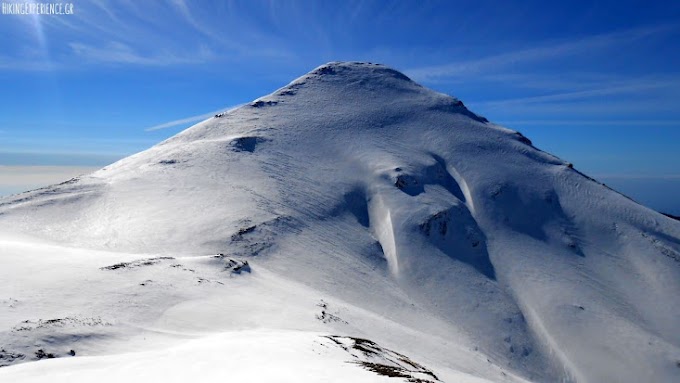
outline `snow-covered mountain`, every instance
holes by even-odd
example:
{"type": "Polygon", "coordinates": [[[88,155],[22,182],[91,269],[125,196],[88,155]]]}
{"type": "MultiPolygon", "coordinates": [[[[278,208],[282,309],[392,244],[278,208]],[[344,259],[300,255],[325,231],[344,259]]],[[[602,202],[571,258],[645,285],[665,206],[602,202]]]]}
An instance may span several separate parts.
{"type": "Polygon", "coordinates": [[[200,123],[155,146],[87,176],[0,200],[0,347],[0,381],[94,381],[185,381],[198,378],[203,381],[504,382],[678,382],[680,373],[680,223],[640,205],[575,170],[570,164],[534,147],[527,138],[471,112],[459,100],[422,87],[394,69],[367,63],[328,63],[259,100],[200,123]]]}

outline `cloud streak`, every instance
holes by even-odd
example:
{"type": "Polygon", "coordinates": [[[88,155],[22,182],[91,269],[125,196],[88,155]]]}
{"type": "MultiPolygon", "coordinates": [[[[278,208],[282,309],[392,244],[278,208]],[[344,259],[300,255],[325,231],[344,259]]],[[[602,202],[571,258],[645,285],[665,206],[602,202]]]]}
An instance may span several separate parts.
{"type": "Polygon", "coordinates": [[[533,104],[559,102],[581,100],[604,96],[630,94],[634,95],[642,93],[646,94],[651,90],[656,90],[666,88],[673,90],[677,88],[680,83],[680,78],[674,78],[655,79],[646,78],[634,79],[622,82],[614,82],[607,84],[599,84],[598,88],[556,93],[547,95],[515,98],[477,103],[479,105],[490,108],[509,107],[519,104],[533,104]]]}
{"type": "Polygon", "coordinates": [[[562,57],[590,52],[596,49],[603,49],[610,48],[653,36],[670,32],[678,28],[673,25],[666,25],[652,27],[631,29],[624,31],[585,37],[577,40],[549,43],[540,46],[512,51],[468,61],[455,62],[442,65],[431,66],[409,69],[404,72],[416,81],[432,82],[478,74],[482,74],[491,70],[497,71],[501,68],[546,60],[552,60],[562,57]]]}
{"type": "Polygon", "coordinates": [[[214,116],[216,114],[226,112],[224,113],[229,113],[234,110],[245,104],[241,104],[237,105],[224,108],[211,112],[175,120],[148,127],[143,130],[148,131],[155,131],[196,122],[202,121],[214,116]]]}
{"type": "Polygon", "coordinates": [[[246,23],[232,14],[215,13],[221,9],[212,6],[213,13],[192,8],[182,0],[167,2],[109,1],[101,0],[77,4],[75,17],[40,17],[40,26],[49,40],[59,42],[50,46],[50,57],[43,57],[39,54],[26,55],[23,47],[36,46],[34,26],[18,18],[5,25],[0,25],[0,31],[12,37],[13,44],[9,45],[0,58],[0,69],[23,71],[36,71],[71,70],[94,64],[107,64],[121,66],[170,66],[197,65],[219,62],[232,62],[256,57],[280,60],[291,60],[295,57],[277,37],[270,33],[262,33],[260,25],[246,23]]]}
{"type": "Polygon", "coordinates": [[[649,126],[662,127],[666,126],[671,127],[680,127],[680,120],[560,120],[552,120],[539,119],[535,120],[502,120],[495,122],[501,125],[532,125],[555,126],[649,126]]]}
{"type": "Polygon", "coordinates": [[[633,180],[675,180],[680,181],[680,174],[658,174],[660,175],[652,174],[622,174],[610,173],[608,174],[597,174],[593,175],[598,179],[610,179],[633,180]]]}
{"type": "Polygon", "coordinates": [[[207,62],[215,58],[215,54],[206,47],[201,47],[198,52],[191,54],[178,55],[170,52],[153,52],[150,54],[142,54],[126,44],[118,42],[112,42],[103,48],[99,48],[81,43],[70,43],[69,45],[75,55],[92,62],[98,62],[120,64],[132,64],[154,66],[161,66],[181,64],[198,64],[207,62]]]}

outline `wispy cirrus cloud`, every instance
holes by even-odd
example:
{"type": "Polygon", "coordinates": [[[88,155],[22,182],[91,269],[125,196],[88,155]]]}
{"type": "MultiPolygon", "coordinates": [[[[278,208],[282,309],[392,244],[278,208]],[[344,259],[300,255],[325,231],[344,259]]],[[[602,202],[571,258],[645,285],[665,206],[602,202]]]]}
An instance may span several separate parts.
{"type": "Polygon", "coordinates": [[[497,73],[507,67],[556,59],[567,56],[587,53],[597,49],[608,49],[627,44],[637,40],[677,30],[678,25],[664,25],[642,28],[637,28],[616,32],[584,37],[576,40],[553,42],[547,42],[541,45],[488,56],[476,59],[431,66],[419,67],[405,70],[406,74],[417,81],[434,82],[487,73],[489,71],[497,73]]]}
{"type": "Polygon", "coordinates": [[[552,126],[635,126],[676,127],[680,127],[680,120],[641,120],[637,119],[617,120],[587,120],[575,119],[563,120],[557,119],[553,120],[538,119],[534,120],[502,120],[496,121],[497,124],[509,126],[516,125],[529,125],[552,126]]]}
{"type": "Polygon", "coordinates": [[[225,42],[227,41],[224,37],[219,35],[213,30],[205,23],[199,22],[195,17],[193,13],[190,9],[188,4],[183,0],[172,0],[171,2],[182,18],[186,23],[205,36],[215,39],[221,42],[225,42]]]}
{"type": "Polygon", "coordinates": [[[628,174],[608,173],[603,174],[595,174],[594,176],[599,179],[622,179],[624,180],[629,179],[646,180],[644,179],[665,180],[675,180],[680,181],[680,174],[650,174],[634,173],[628,174]]]}
{"type": "Polygon", "coordinates": [[[54,63],[45,61],[40,57],[35,55],[29,56],[17,56],[13,57],[0,55],[0,69],[7,70],[29,71],[40,72],[52,70],[57,67],[54,63]]]}
{"type": "Polygon", "coordinates": [[[94,62],[120,64],[132,64],[152,66],[162,66],[178,64],[183,64],[204,63],[217,57],[211,50],[204,46],[199,48],[197,52],[181,55],[171,52],[155,52],[143,53],[136,50],[129,45],[118,42],[112,42],[103,47],[98,47],[80,43],[70,43],[69,45],[75,55],[83,59],[94,62]]]}
{"type": "MultiPolygon", "coordinates": [[[[468,99],[467,103],[472,109],[497,121],[512,121],[521,120],[524,126],[527,121],[526,116],[532,116],[542,124],[558,125],[562,121],[570,121],[575,118],[588,119],[592,121],[623,121],[627,117],[632,121],[640,121],[639,126],[647,126],[676,125],[673,115],[677,109],[677,104],[680,100],[680,73],[664,73],[649,75],[628,76],[605,73],[570,73],[566,72],[552,75],[512,74],[481,76],[480,87],[503,86],[514,90],[506,98],[472,100],[468,99]],[[554,123],[548,123],[550,117],[554,118],[554,123]]],[[[622,122],[617,125],[632,125],[622,122]]],[[[608,125],[603,122],[598,125],[608,125]]]]}
{"type": "Polygon", "coordinates": [[[653,95],[643,95],[636,98],[631,98],[610,99],[606,97],[595,99],[570,100],[534,103],[530,101],[522,102],[511,100],[507,103],[497,102],[490,104],[483,102],[471,102],[467,103],[472,110],[496,121],[504,121],[517,118],[522,119],[528,116],[534,116],[538,119],[544,119],[551,118],[555,120],[562,121],[573,117],[591,119],[601,118],[606,119],[610,118],[617,119],[630,117],[639,121],[641,115],[663,116],[675,113],[677,109],[677,97],[673,99],[660,99],[653,95]]]}
{"type": "Polygon", "coordinates": [[[680,89],[680,75],[673,75],[669,76],[662,76],[620,79],[609,79],[609,82],[599,81],[594,83],[583,82],[573,86],[586,89],[580,89],[572,91],[560,92],[537,96],[511,98],[507,99],[481,102],[476,104],[488,108],[506,108],[521,104],[525,105],[530,104],[539,104],[574,101],[596,98],[601,98],[605,96],[612,96],[646,94],[650,91],[666,89],[672,91],[680,89]]]}
{"type": "Polygon", "coordinates": [[[27,22],[28,18],[9,18],[9,23],[0,27],[0,31],[13,37],[0,58],[0,69],[33,71],[71,69],[85,65],[100,64],[135,66],[150,66],[191,65],[222,62],[231,62],[255,57],[272,59],[289,60],[294,56],[283,43],[270,33],[259,32],[259,25],[250,24],[244,25],[233,15],[227,13],[213,14],[212,10],[221,11],[214,3],[207,11],[180,0],[164,2],[110,1],[101,0],[76,4],[75,13],[72,17],[36,17],[34,23],[27,22]],[[37,46],[39,51],[27,56],[20,51],[28,46],[37,46]]]}

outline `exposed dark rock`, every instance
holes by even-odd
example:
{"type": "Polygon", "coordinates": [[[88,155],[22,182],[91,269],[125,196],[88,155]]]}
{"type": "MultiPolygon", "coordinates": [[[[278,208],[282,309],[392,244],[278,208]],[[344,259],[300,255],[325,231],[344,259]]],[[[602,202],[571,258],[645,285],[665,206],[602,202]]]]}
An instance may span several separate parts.
{"type": "Polygon", "coordinates": [[[243,228],[239,229],[236,233],[231,236],[231,241],[238,241],[242,240],[244,235],[254,232],[257,227],[257,225],[253,225],[243,228]]]}
{"type": "Polygon", "coordinates": [[[79,177],[75,177],[63,182],[57,184],[57,186],[66,185],[74,184],[80,181],[80,179],[79,177]]]}
{"type": "Polygon", "coordinates": [[[49,328],[71,326],[109,326],[111,324],[97,317],[65,317],[63,318],[48,319],[46,320],[40,319],[36,321],[28,320],[23,321],[11,330],[17,332],[26,331],[30,331],[49,328]]]}
{"type": "Polygon", "coordinates": [[[266,106],[272,106],[278,104],[278,102],[276,101],[267,101],[260,100],[253,102],[249,105],[255,108],[258,108],[266,106]]]}
{"type": "Polygon", "coordinates": [[[324,301],[322,300],[316,305],[321,308],[321,313],[316,315],[316,318],[322,322],[328,324],[326,323],[338,322],[346,324],[349,323],[343,320],[338,316],[329,312],[329,305],[324,301]]]}
{"type": "Polygon", "coordinates": [[[412,383],[431,383],[440,382],[437,376],[430,370],[404,355],[382,347],[370,340],[361,338],[336,336],[327,336],[326,338],[332,340],[334,344],[348,352],[355,358],[352,362],[357,364],[370,371],[383,376],[399,378],[403,378],[412,383]],[[355,352],[358,351],[359,355],[355,352]]]}
{"type": "Polygon", "coordinates": [[[35,352],[35,356],[38,360],[48,358],[48,359],[55,358],[55,355],[52,353],[47,353],[42,349],[40,349],[35,352]]]}
{"type": "Polygon", "coordinates": [[[125,268],[133,268],[137,267],[154,265],[164,260],[169,260],[176,259],[173,257],[154,257],[156,258],[151,258],[138,260],[130,262],[123,262],[108,266],[102,267],[99,269],[104,270],[115,270],[125,268]]]}
{"type": "Polygon", "coordinates": [[[515,132],[514,134],[516,138],[518,141],[530,146],[534,146],[533,145],[532,141],[523,135],[519,132],[515,132]]]}
{"type": "Polygon", "coordinates": [[[495,280],[495,270],[491,262],[486,245],[486,238],[467,208],[462,203],[432,215],[419,225],[420,232],[428,238],[430,242],[444,253],[455,259],[470,265],[489,278],[495,280]]]}
{"type": "Polygon", "coordinates": [[[26,356],[24,354],[16,352],[6,351],[3,347],[0,351],[0,367],[8,366],[18,361],[24,360],[26,356]]]}
{"type": "Polygon", "coordinates": [[[423,187],[414,176],[407,174],[401,174],[396,177],[395,186],[407,194],[414,196],[419,194],[425,191],[423,187]]]}
{"type": "Polygon", "coordinates": [[[251,269],[250,265],[247,260],[241,260],[226,256],[226,255],[221,253],[212,257],[224,261],[224,270],[229,271],[234,274],[240,274],[244,272],[250,273],[251,269]]]}

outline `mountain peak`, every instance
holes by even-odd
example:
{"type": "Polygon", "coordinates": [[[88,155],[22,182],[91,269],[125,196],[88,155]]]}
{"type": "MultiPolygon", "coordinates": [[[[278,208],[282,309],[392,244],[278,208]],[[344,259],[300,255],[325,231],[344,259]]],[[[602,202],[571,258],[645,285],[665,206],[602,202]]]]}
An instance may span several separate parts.
{"type": "Polygon", "coordinates": [[[359,85],[374,89],[379,88],[387,88],[407,90],[423,89],[420,85],[416,83],[404,74],[385,65],[367,62],[347,62],[335,61],[321,65],[290,83],[286,88],[292,87],[295,88],[307,84],[323,84],[341,86],[359,85]]]}
{"type": "Polygon", "coordinates": [[[270,105],[292,101],[288,97],[294,95],[302,95],[302,99],[316,103],[316,107],[328,112],[328,108],[345,107],[360,102],[372,114],[378,109],[385,109],[389,104],[401,110],[418,108],[465,116],[480,123],[487,123],[487,119],[472,112],[466,108],[463,102],[454,97],[431,90],[417,83],[401,72],[382,64],[367,62],[352,62],[333,61],[319,66],[271,94],[255,100],[251,105],[258,107],[264,104],[270,105]]]}
{"type": "Polygon", "coordinates": [[[307,76],[345,76],[350,77],[357,76],[380,77],[394,78],[405,81],[412,82],[410,78],[400,72],[382,64],[367,62],[350,62],[334,61],[322,65],[309,72],[307,76]]]}

